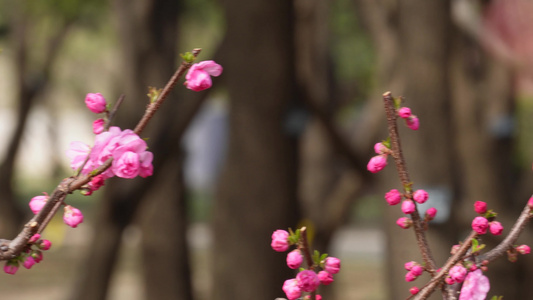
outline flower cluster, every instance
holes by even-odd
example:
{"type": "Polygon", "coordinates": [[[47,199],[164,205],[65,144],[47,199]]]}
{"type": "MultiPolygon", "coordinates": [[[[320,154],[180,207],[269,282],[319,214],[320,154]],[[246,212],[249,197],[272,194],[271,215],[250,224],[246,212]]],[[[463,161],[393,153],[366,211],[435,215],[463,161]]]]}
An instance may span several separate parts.
{"type": "Polygon", "coordinates": [[[397,112],[399,117],[405,120],[408,127],[413,130],[418,130],[419,128],[419,120],[417,116],[412,114],[410,108],[406,107],[400,107],[397,112]]]}
{"type": "MultiPolygon", "coordinates": [[[[64,209],[64,213],[63,217],[64,223],[71,227],[76,228],[79,224],[83,222],[83,215],[80,210],[69,205],[66,205],[64,209]]],[[[38,214],[47,202],[49,197],[45,192],[45,195],[36,196],[31,199],[29,203],[30,208],[34,214],[38,214]]]]}
{"type": "MultiPolygon", "coordinates": [[[[429,198],[429,194],[425,190],[421,189],[417,190],[411,195],[404,196],[396,189],[392,189],[386,193],[384,197],[389,206],[393,206],[402,203],[401,209],[404,214],[412,214],[416,210],[416,206],[415,202],[421,204],[425,203],[429,198]],[[402,201],[403,197],[406,200],[402,201]]],[[[405,229],[411,227],[412,223],[411,219],[407,217],[401,217],[396,222],[398,226],[405,229]]],[[[426,211],[425,218],[426,222],[433,220],[435,217],[437,212],[437,208],[431,207],[426,211]]]]}
{"type": "MultiPolygon", "coordinates": [[[[297,245],[298,248],[288,253],[286,261],[289,268],[294,269],[300,269],[296,277],[285,281],[282,288],[289,300],[297,299],[301,297],[303,292],[315,292],[320,284],[325,285],[331,284],[334,280],[333,275],[338,273],[341,267],[340,260],[334,257],[329,257],[325,254],[320,255],[317,250],[313,256],[314,264],[307,269],[299,268],[304,260],[303,252],[305,252],[299,229],[294,233],[290,233],[284,230],[277,230],[273,232],[271,246],[275,251],[284,252],[288,250],[291,245],[297,245]],[[322,269],[317,274],[315,270],[318,267],[322,269]]],[[[322,299],[320,295],[316,295],[317,300],[322,299]]],[[[307,297],[303,299],[308,299],[307,297]]]]}
{"type": "Polygon", "coordinates": [[[43,257],[42,251],[50,250],[52,244],[49,240],[41,239],[41,234],[35,234],[29,240],[27,249],[23,253],[16,257],[12,259],[8,260],[4,266],[4,272],[8,274],[14,275],[18,270],[21,264],[25,269],[31,269],[33,265],[42,261],[43,257]]]}
{"type": "Polygon", "coordinates": [[[482,201],[478,201],[474,203],[474,208],[477,213],[481,215],[474,218],[472,222],[472,228],[476,233],[481,234],[486,234],[488,229],[494,235],[501,235],[503,231],[503,227],[500,222],[494,220],[496,214],[491,210],[487,210],[487,204],[482,201]]]}

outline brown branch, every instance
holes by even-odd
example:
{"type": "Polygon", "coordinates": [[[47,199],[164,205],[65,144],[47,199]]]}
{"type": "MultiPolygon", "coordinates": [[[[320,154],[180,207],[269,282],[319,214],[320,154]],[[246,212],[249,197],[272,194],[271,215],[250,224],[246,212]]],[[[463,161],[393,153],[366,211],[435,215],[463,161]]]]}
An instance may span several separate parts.
{"type": "MultiPolygon", "coordinates": [[[[306,262],[308,266],[308,270],[314,270],[315,265],[314,264],[308,242],[307,235],[306,227],[305,226],[300,229],[300,235],[301,243],[299,243],[299,250],[303,251],[306,262]]],[[[311,299],[316,299],[316,291],[312,291],[314,292],[311,292],[311,299]]]]}
{"type": "MultiPolygon", "coordinates": [[[[412,194],[410,190],[405,189],[411,185],[411,183],[401,148],[400,140],[396,121],[397,117],[396,111],[394,105],[394,100],[390,92],[385,92],[383,96],[384,103],[387,117],[387,121],[392,153],[391,154],[394,159],[399,177],[405,192],[407,198],[412,199],[412,194]]],[[[422,222],[417,208],[411,215],[418,246],[421,252],[424,261],[429,270],[430,273],[433,277],[436,267],[435,262],[431,253],[425,234],[422,222]]]]}

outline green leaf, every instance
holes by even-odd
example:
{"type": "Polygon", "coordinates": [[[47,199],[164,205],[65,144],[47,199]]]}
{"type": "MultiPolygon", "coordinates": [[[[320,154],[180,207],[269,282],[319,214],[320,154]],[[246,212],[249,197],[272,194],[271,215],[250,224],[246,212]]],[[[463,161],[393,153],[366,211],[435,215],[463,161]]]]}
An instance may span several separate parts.
{"type": "Polygon", "coordinates": [[[185,62],[189,63],[193,63],[195,59],[194,55],[190,52],[186,52],[185,54],[180,54],[180,55],[185,62]]]}
{"type": "Polygon", "coordinates": [[[320,258],[320,262],[324,261],[328,256],[328,254],[327,253],[323,253],[320,258]]]}

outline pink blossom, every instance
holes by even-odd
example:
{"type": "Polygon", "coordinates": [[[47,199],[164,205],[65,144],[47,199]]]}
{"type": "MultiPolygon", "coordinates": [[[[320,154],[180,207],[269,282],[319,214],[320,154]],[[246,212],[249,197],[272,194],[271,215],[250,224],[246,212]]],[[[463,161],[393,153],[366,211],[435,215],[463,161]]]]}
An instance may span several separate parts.
{"type": "Polygon", "coordinates": [[[484,300],[487,294],[490,289],[490,285],[489,281],[487,277],[483,275],[482,271],[478,269],[478,270],[469,273],[466,278],[463,284],[459,298],[459,300],[484,300]]]}
{"type": "Polygon", "coordinates": [[[288,253],[286,260],[287,262],[288,267],[292,269],[296,269],[300,267],[300,266],[303,261],[303,257],[300,251],[296,249],[288,253]]]}
{"type": "Polygon", "coordinates": [[[34,259],[36,263],[40,263],[42,261],[43,257],[42,252],[37,250],[33,250],[31,255],[34,259]]]}
{"type": "Polygon", "coordinates": [[[388,204],[391,205],[396,205],[400,203],[402,198],[401,193],[396,189],[391,189],[390,191],[385,194],[385,198],[388,204]]]}
{"type": "Polygon", "coordinates": [[[463,282],[467,274],[467,270],[464,266],[460,265],[456,265],[452,267],[449,272],[449,276],[456,282],[459,283],[463,282]]]}
{"type": "Polygon", "coordinates": [[[387,156],[385,155],[379,155],[371,158],[367,165],[368,172],[369,171],[373,173],[376,173],[382,170],[387,164],[387,156]]]}
{"type": "Polygon", "coordinates": [[[41,195],[42,196],[36,196],[31,199],[29,203],[29,206],[33,213],[36,214],[44,207],[48,199],[48,196],[44,195],[45,196],[41,195]]]}
{"type": "Polygon", "coordinates": [[[396,222],[397,225],[404,229],[410,228],[412,225],[412,220],[410,218],[406,217],[400,217],[396,222]]]}
{"type": "Polygon", "coordinates": [[[36,262],[34,258],[30,256],[27,256],[24,261],[23,264],[23,266],[27,269],[31,269],[31,268],[36,262]]]}
{"type": "Polygon", "coordinates": [[[405,276],[405,280],[406,282],[410,282],[414,281],[417,277],[412,271],[408,271],[410,272],[407,272],[405,276]]]}
{"type": "Polygon", "coordinates": [[[533,209],[533,196],[531,197],[529,198],[531,199],[529,199],[527,204],[530,209],[533,209]]]}
{"type": "Polygon", "coordinates": [[[64,206],[64,213],[63,217],[64,223],[73,228],[76,228],[79,224],[83,222],[83,215],[80,210],[69,205],[64,206]]]}
{"type": "Polygon", "coordinates": [[[106,101],[104,97],[99,93],[88,93],[86,96],[85,101],[87,108],[90,110],[94,113],[102,113],[106,111],[106,101]]]}
{"type": "Polygon", "coordinates": [[[388,148],[382,143],[381,142],[374,144],[374,149],[375,153],[380,154],[386,154],[388,152],[388,148]]]}
{"type": "Polygon", "coordinates": [[[298,299],[301,295],[301,290],[296,279],[289,279],[284,282],[282,289],[284,291],[286,295],[289,300],[293,300],[298,299]]]}
{"type": "Polygon", "coordinates": [[[92,178],[88,185],[91,190],[91,192],[100,189],[105,184],[105,180],[101,174],[92,178]]]}
{"type": "Polygon", "coordinates": [[[140,167],[140,163],[139,154],[134,152],[128,151],[124,153],[118,158],[113,160],[112,167],[113,173],[117,176],[123,178],[134,178],[139,175],[140,167]]]}
{"type": "Polygon", "coordinates": [[[100,118],[100,119],[95,120],[92,125],[93,127],[93,133],[95,134],[99,134],[103,132],[104,131],[104,127],[105,123],[104,119],[100,118]]]}
{"type": "Polygon", "coordinates": [[[524,244],[524,245],[517,246],[516,249],[518,253],[523,254],[529,254],[530,252],[530,248],[529,246],[524,244]]]}
{"type": "Polygon", "coordinates": [[[289,242],[288,240],[289,234],[287,231],[283,230],[277,230],[273,232],[272,237],[271,247],[276,251],[279,252],[283,252],[288,250],[289,246],[289,242]]]}
{"type": "Polygon", "coordinates": [[[414,274],[414,275],[418,277],[418,276],[422,275],[423,271],[424,271],[423,267],[422,267],[419,265],[415,265],[415,267],[414,265],[410,271],[414,274]]]}
{"type": "Polygon", "coordinates": [[[316,289],[320,283],[320,281],[317,275],[314,271],[310,270],[303,270],[297,274],[296,279],[301,290],[305,292],[311,292],[316,290],[316,289]]]}
{"type": "Polygon", "coordinates": [[[320,281],[323,285],[327,285],[331,284],[334,280],[332,274],[331,274],[326,271],[320,271],[317,275],[320,281]]]}
{"type": "Polygon", "coordinates": [[[484,214],[487,210],[487,203],[486,203],[482,201],[476,201],[474,204],[474,208],[476,212],[476,213],[480,214],[484,214]]]}
{"type": "Polygon", "coordinates": [[[406,119],[406,123],[409,128],[413,130],[418,130],[419,128],[419,119],[415,115],[411,115],[410,117],[406,119]]]}
{"type": "Polygon", "coordinates": [[[399,114],[400,118],[406,119],[410,117],[411,115],[411,109],[407,107],[401,107],[398,111],[398,116],[399,114]]]}
{"type": "MultiPolygon", "coordinates": [[[[78,170],[85,161],[90,151],[90,147],[83,143],[78,141],[70,142],[69,148],[66,152],[67,157],[71,159],[70,165],[73,170],[78,170]]],[[[84,168],[84,174],[86,174],[91,170],[87,170],[91,165],[86,164],[84,168]]]]}
{"type": "Polygon", "coordinates": [[[428,199],[429,195],[428,194],[425,190],[421,189],[420,190],[416,190],[413,194],[413,200],[421,204],[425,203],[428,199]]]}
{"type": "Polygon", "coordinates": [[[186,76],[186,80],[185,84],[187,88],[196,91],[201,91],[211,87],[212,85],[212,81],[210,76],[218,76],[222,73],[223,69],[220,65],[211,60],[203,61],[199,63],[192,65],[188,72],[186,76]]]}
{"type": "Polygon", "coordinates": [[[52,244],[49,240],[42,240],[39,246],[40,249],[45,250],[45,251],[50,249],[52,244]]]}
{"type": "Polygon", "coordinates": [[[340,271],[341,265],[341,260],[335,257],[327,257],[325,261],[324,270],[331,274],[336,274],[340,271]]]}
{"type": "Polygon", "coordinates": [[[426,210],[426,215],[427,215],[429,220],[433,220],[435,217],[437,213],[437,209],[433,207],[430,208],[426,210]]]}
{"type": "Polygon", "coordinates": [[[34,243],[40,239],[41,237],[41,235],[37,233],[38,234],[34,234],[29,240],[28,243],[34,243]]]}
{"type": "Polygon", "coordinates": [[[410,214],[414,212],[416,208],[416,207],[413,201],[409,200],[406,200],[402,202],[402,206],[401,208],[403,213],[408,214],[410,214]]]}
{"type": "Polygon", "coordinates": [[[409,289],[411,290],[409,290],[412,295],[414,295],[418,294],[419,290],[420,289],[415,286],[414,286],[409,289]]]}
{"type": "Polygon", "coordinates": [[[454,279],[452,277],[448,276],[445,278],[445,282],[449,285],[455,284],[456,283],[454,279]]]}
{"type": "Polygon", "coordinates": [[[8,274],[14,275],[17,271],[19,267],[19,265],[18,261],[14,260],[8,260],[4,266],[4,272],[8,274]]]}
{"type": "Polygon", "coordinates": [[[494,235],[500,235],[503,231],[503,227],[500,222],[496,221],[492,221],[491,223],[490,221],[490,232],[494,235]]]}
{"type": "Polygon", "coordinates": [[[485,234],[489,226],[489,223],[487,219],[483,217],[479,216],[475,218],[474,219],[472,223],[472,229],[478,233],[479,234],[485,234]]]}
{"type": "Polygon", "coordinates": [[[408,262],[404,264],[404,268],[409,271],[415,266],[419,264],[414,261],[409,261],[411,262],[408,262]]]}

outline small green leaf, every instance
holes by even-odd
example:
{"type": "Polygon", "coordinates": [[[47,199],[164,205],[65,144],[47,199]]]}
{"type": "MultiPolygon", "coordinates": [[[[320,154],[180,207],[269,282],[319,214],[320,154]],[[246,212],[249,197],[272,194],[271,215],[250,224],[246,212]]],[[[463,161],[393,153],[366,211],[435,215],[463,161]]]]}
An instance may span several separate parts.
{"type": "Polygon", "coordinates": [[[160,93],[161,95],[162,89],[158,89],[154,87],[149,86],[148,89],[149,91],[147,95],[149,97],[150,101],[150,103],[154,103],[159,97],[160,93]]]}
{"type": "Polygon", "coordinates": [[[194,55],[190,52],[186,52],[185,54],[180,54],[180,55],[184,61],[186,61],[188,63],[193,63],[195,59],[194,55]]]}
{"type": "Polygon", "coordinates": [[[383,145],[389,149],[391,149],[391,144],[390,137],[387,137],[387,139],[383,141],[382,142],[383,145]]]}
{"type": "Polygon", "coordinates": [[[320,260],[321,262],[325,260],[328,256],[328,254],[327,253],[323,253],[320,258],[320,260]]]}

